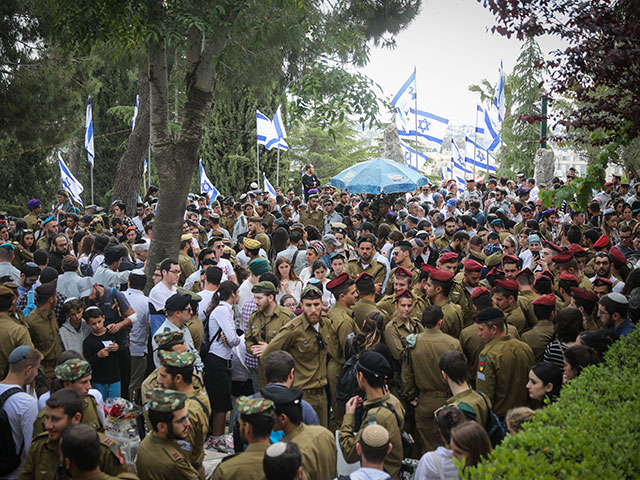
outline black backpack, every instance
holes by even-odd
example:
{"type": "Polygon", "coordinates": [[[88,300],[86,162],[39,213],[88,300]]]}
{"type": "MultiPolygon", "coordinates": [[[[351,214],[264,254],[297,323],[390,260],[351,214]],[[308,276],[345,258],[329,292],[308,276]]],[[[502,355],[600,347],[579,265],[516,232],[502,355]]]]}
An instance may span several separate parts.
{"type": "Polygon", "coordinates": [[[507,432],[505,427],[498,417],[490,407],[487,400],[486,396],[481,392],[477,391],[483,399],[487,408],[488,412],[487,424],[484,427],[487,432],[490,439],[491,443],[494,448],[501,443],[501,442],[505,437],[507,432]]]}
{"type": "Polygon", "coordinates": [[[15,394],[24,391],[18,387],[14,387],[5,391],[0,397],[0,475],[6,475],[14,471],[20,464],[21,455],[24,448],[24,441],[21,446],[20,451],[16,454],[16,447],[9,419],[7,414],[3,407],[8,398],[15,394]]]}
{"type": "Polygon", "coordinates": [[[358,385],[356,365],[358,361],[359,355],[353,354],[342,367],[338,379],[336,387],[335,397],[337,401],[344,405],[352,396],[363,395],[358,385]]]}

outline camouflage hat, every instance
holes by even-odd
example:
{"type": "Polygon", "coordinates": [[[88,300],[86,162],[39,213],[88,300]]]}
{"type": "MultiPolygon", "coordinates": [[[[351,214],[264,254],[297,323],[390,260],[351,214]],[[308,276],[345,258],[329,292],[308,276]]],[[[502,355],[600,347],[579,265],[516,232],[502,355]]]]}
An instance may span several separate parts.
{"type": "Polygon", "coordinates": [[[276,290],[277,291],[275,286],[272,282],[268,281],[263,281],[256,283],[252,288],[252,293],[258,293],[267,294],[276,293],[276,290]]]}
{"type": "Polygon", "coordinates": [[[238,413],[242,415],[254,415],[263,413],[267,414],[275,412],[275,405],[272,400],[260,397],[261,398],[251,398],[244,396],[242,396],[237,399],[237,404],[236,408],[238,413]]]}
{"type": "Polygon", "coordinates": [[[182,330],[175,330],[171,331],[167,331],[154,334],[154,339],[158,347],[158,348],[167,347],[184,343],[184,336],[182,330]]]}
{"type": "Polygon", "coordinates": [[[323,294],[318,288],[313,285],[309,284],[302,290],[301,296],[301,300],[314,300],[321,299],[323,294]]]}
{"type": "Polygon", "coordinates": [[[191,301],[195,301],[200,302],[203,298],[195,292],[179,287],[177,288],[177,293],[184,296],[189,296],[191,300],[191,301]]]}
{"type": "Polygon", "coordinates": [[[58,380],[63,381],[75,382],[77,380],[85,377],[91,374],[92,370],[90,365],[87,361],[75,358],[76,359],[70,359],[55,367],[55,376],[58,380]]]}
{"type": "Polygon", "coordinates": [[[183,393],[168,389],[156,388],[147,394],[147,405],[150,410],[161,412],[172,412],[180,409],[184,407],[187,396],[183,393]]]}
{"type": "Polygon", "coordinates": [[[180,353],[164,351],[159,351],[158,354],[161,365],[166,366],[180,368],[191,366],[194,364],[196,357],[194,353],[185,351],[185,352],[180,353]]]}

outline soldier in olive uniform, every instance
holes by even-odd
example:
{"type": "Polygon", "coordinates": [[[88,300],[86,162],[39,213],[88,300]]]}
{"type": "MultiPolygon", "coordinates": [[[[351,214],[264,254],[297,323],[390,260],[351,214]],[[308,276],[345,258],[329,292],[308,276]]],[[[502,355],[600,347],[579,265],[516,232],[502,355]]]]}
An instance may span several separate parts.
{"type": "Polygon", "coordinates": [[[254,300],[258,309],[250,316],[245,337],[245,344],[247,351],[258,358],[258,369],[257,373],[258,385],[262,386],[266,385],[266,379],[264,376],[264,362],[260,360],[263,356],[262,354],[268,345],[276,336],[282,327],[291,321],[293,315],[286,309],[278,305],[275,299],[277,290],[274,284],[269,281],[263,281],[255,284],[251,290],[254,295],[254,300]]]}
{"type": "Polygon", "coordinates": [[[501,310],[491,307],[478,312],[476,319],[478,326],[478,335],[487,342],[479,356],[476,383],[478,391],[486,395],[492,405],[493,411],[500,416],[504,416],[510,408],[524,405],[528,397],[526,387],[529,371],[534,363],[533,352],[527,344],[512,338],[505,332],[506,326],[506,320],[501,310]]]}
{"type": "Polygon", "coordinates": [[[178,260],[181,273],[180,274],[179,285],[183,286],[187,278],[197,270],[188,252],[192,251],[192,241],[193,235],[189,233],[181,236],[180,250],[178,260]]]}
{"type": "MultiPolygon", "coordinates": [[[[96,399],[89,392],[91,385],[92,371],[89,362],[78,358],[73,358],[66,361],[56,367],[54,373],[56,381],[57,379],[63,388],[69,388],[75,391],[81,396],[84,408],[83,410],[82,423],[91,426],[99,432],[104,432],[104,428],[101,417],[98,411],[99,408],[96,399]]],[[[47,409],[46,407],[39,412],[34,423],[33,435],[34,437],[46,431],[46,417],[47,409]]]]}
{"type": "Polygon", "coordinates": [[[389,432],[390,440],[393,446],[391,451],[385,458],[383,467],[384,471],[395,478],[399,477],[403,457],[402,432],[405,411],[398,399],[388,392],[385,381],[392,375],[392,370],[387,360],[379,353],[368,350],[361,352],[356,368],[358,385],[365,394],[364,398],[354,396],[347,403],[345,408],[346,412],[339,433],[339,443],[346,462],[357,462],[359,458],[356,449],[356,444],[361,440],[362,434],[366,426],[372,423],[380,424],[389,432]],[[356,431],[356,419],[357,411],[361,418],[360,427],[356,431]]]}
{"type": "Polygon", "coordinates": [[[540,295],[533,290],[534,279],[534,275],[530,268],[528,267],[517,272],[516,279],[519,285],[519,292],[517,302],[524,315],[526,324],[526,328],[531,328],[538,322],[532,305],[532,303],[540,295]]]}
{"type": "Polygon", "coordinates": [[[284,431],[282,441],[295,443],[299,448],[302,455],[302,466],[309,480],[321,480],[332,479],[337,476],[337,453],[335,437],[328,429],[319,425],[307,425],[302,422],[302,406],[301,401],[303,394],[301,390],[290,388],[266,387],[260,391],[263,397],[272,401],[275,405],[275,420],[274,431],[284,431]]]}
{"type": "Polygon", "coordinates": [[[363,271],[370,274],[373,278],[376,289],[376,295],[380,296],[383,283],[386,277],[386,268],[383,264],[378,262],[374,259],[375,251],[375,241],[372,236],[366,235],[358,240],[358,258],[349,259],[345,270],[354,281],[363,271]]]}
{"type": "Polygon", "coordinates": [[[402,362],[405,350],[407,346],[407,337],[412,334],[417,334],[422,332],[424,328],[421,323],[417,320],[413,314],[413,296],[409,290],[402,290],[395,295],[396,311],[394,316],[384,329],[384,340],[392,355],[395,361],[402,362]]]}
{"type": "Polygon", "coordinates": [[[473,323],[474,310],[471,300],[471,293],[476,286],[478,286],[481,276],[482,264],[472,259],[469,259],[464,262],[464,272],[461,272],[462,277],[459,281],[455,281],[455,279],[459,274],[454,277],[454,283],[448,299],[457,304],[462,308],[463,324],[463,328],[473,323]]]}
{"type": "Polygon", "coordinates": [[[426,294],[432,305],[441,305],[444,317],[441,331],[458,339],[463,327],[463,321],[462,310],[460,306],[451,302],[449,298],[449,295],[453,286],[453,282],[454,274],[443,270],[433,269],[429,272],[429,277],[426,283],[426,294]]]}
{"type": "Polygon", "coordinates": [[[513,280],[503,280],[499,279],[494,282],[493,299],[494,306],[500,309],[504,314],[508,323],[516,327],[520,334],[525,330],[526,322],[523,312],[518,305],[518,298],[519,286],[517,281],[513,280]]]}
{"type": "Polygon", "coordinates": [[[585,330],[597,330],[599,328],[599,319],[595,319],[596,308],[598,304],[599,298],[597,294],[577,287],[571,287],[571,293],[572,297],[571,302],[571,306],[576,308],[581,312],[583,319],[583,326],[585,330]]]}
{"type": "MultiPolygon", "coordinates": [[[[550,341],[553,339],[554,331],[555,305],[555,297],[552,293],[539,297],[532,302],[533,309],[538,321],[533,327],[522,334],[521,340],[531,347],[534,357],[535,362],[541,361],[545,350],[550,341]]],[[[591,294],[595,296],[592,292],[586,292],[591,294]]]]}
{"type": "MultiPolygon", "coordinates": [[[[57,301],[56,288],[56,282],[50,282],[41,285],[36,288],[36,308],[24,319],[27,323],[34,346],[42,353],[44,357],[41,364],[43,372],[47,379],[47,388],[53,377],[56,361],[62,350],[58,325],[54,309],[57,301]]],[[[39,394],[44,393],[46,389],[41,392],[39,394]]]]}
{"type": "Polygon", "coordinates": [[[203,465],[204,455],[204,447],[209,429],[209,420],[211,408],[207,393],[204,388],[195,389],[193,385],[195,354],[188,352],[177,353],[173,352],[159,351],[160,364],[158,378],[158,384],[160,388],[173,390],[187,395],[186,404],[189,415],[190,425],[185,439],[176,441],[189,461],[198,472],[201,478],[205,478],[205,473],[203,465]]]}
{"type": "Polygon", "coordinates": [[[302,290],[301,301],[303,313],[292,320],[280,330],[277,336],[271,341],[262,354],[265,358],[272,352],[278,350],[284,350],[288,352],[294,357],[296,364],[296,374],[293,386],[302,390],[306,401],[311,404],[318,415],[321,425],[326,426],[328,422],[328,408],[325,388],[328,382],[327,375],[327,344],[329,340],[329,319],[322,316],[322,293],[316,286],[309,285],[302,290]]]}
{"type": "Polygon", "coordinates": [[[375,286],[373,278],[369,273],[363,272],[355,279],[355,283],[358,294],[358,301],[353,305],[352,310],[354,314],[354,317],[359,328],[362,329],[368,315],[372,312],[382,313],[377,307],[375,300],[375,286]]]}
{"type": "Polygon", "coordinates": [[[14,349],[22,345],[33,347],[32,341],[27,328],[19,324],[10,313],[16,298],[12,290],[3,285],[0,285],[0,332],[3,332],[0,336],[0,376],[4,377],[8,367],[8,360],[9,356],[14,349]]]}
{"type": "Polygon", "coordinates": [[[200,351],[200,350],[204,336],[204,326],[198,314],[198,305],[202,298],[202,297],[192,290],[187,290],[179,286],[176,291],[181,295],[185,295],[190,297],[190,304],[193,314],[186,324],[188,330],[191,335],[196,351],[200,351]]]}
{"type": "Polygon", "coordinates": [[[419,272],[412,261],[412,246],[410,242],[404,240],[397,242],[393,250],[393,257],[396,263],[396,267],[391,270],[387,284],[385,294],[388,295],[394,293],[394,280],[398,269],[402,269],[401,275],[406,275],[406,271],[410,271],[410,284],[407,288],[408,288],[416,282],[418,278],[419,272]]]}
{"type": "Polygon", "coordinates": [[[147,399],[148,416],[153,430],[142,441],[139,446],[136,462],[137,473],[142,480],[172,480],[176,479],[201,480],[197,471],[183,454],[177,441],[186,439],[190,425],[189,413],[186,404],[187,395],[176,391],[157,388],[151,391],[147,399]]]}
{"type": "Polygon", "coordinates": [[[346,272],[344,272],[326,284],[327,290],[331,291],[336,300],[336,304],[328,311],[329,323],[329,341],[327,345],[330,356],[327,372],[331,395],[331,403],[330,430],[335,431],[342,422],[345,407],[337,401],[335,396],[337,383],[342,368],[346,361],[345,354],[345,344],[360,331],[351,308],[356,303],[356,287],[346,272]]]}
{"type": "Polygon", "coordinates": [[[308,204],[307,209],[301,210],[299,213],[299,222],[305,226],[312,225],[316,227],[321,234],[324,228],[324,212],[318,208],[319,204],[317,189],[315,193],[309,193],[308,204]]]}
{"type": "Polygon", "coordinates": [[[402,369],[402,378],[406,399],[410,402],[417,400],[415,412],[416,424],[416,430],[420,436],[422,452],[434,450],[440,442],[437,424],[434,417],[434,412],[446,403],[449,396],[448,387],[443,379],[437,366],[441,356],[448,351],[462,351],[459,341],[441,331],[444,316],[441,306],[433,305],[425,309],[422,316],[422,324],[425,328],[423,332],[417,335],[414,346],[409,348],[405,357],[402,369]]]}
{"type": "MultiPolygon", "coordinates": [[[[401,266],[398,266],[391,271],[395,274],[393,278],[392,292],[385,295],[376,303],[376,307],[382,312],[385,317],[385,327],[388,322],[395,314],[396,306],[395,298],[397,293],[403,290],[410,290],[411,288],[414,273],[411,271],[401,266]]],[[[414,307],[414,315],[418,318],[420,317],[416,313],[414,307]]],[[[391,276],[387,286],[391,285],[391,276]]]]}
{"type": "Polygon", "coordinates": [[[238,416],[239,433],[243,443],[247,444],[246,450],[236,455],[224,457],[214,472],[213,480],[224,480],[228,479],[241,480],[261,480],[265,478],[263,470],[263,461],[266,451],[270,444],[270,435],[275,422],[275,405],[271,400],[264,398],[250,398],[243,396],[237,399],[236,409],[238,416]]]}
{"type": "MultiPolygon", "coordinates": [[[[68,426],[82,423],[83,403],[80,395],[72,389],[64,388],[52,394],[46,402],[46,432],[40,434],[33,439],[22,468],[18,480],[56,480],[62,478],[59,468],[60,462],[60,451],[59,444],[62,433],[68,426]]],[[[99,462],[100,470],[106,474],[116,476],[124,472],[126,468],[119,447],[115,441],[103,434],[98,434],[100,443],[100,458],[99,462]]]]}

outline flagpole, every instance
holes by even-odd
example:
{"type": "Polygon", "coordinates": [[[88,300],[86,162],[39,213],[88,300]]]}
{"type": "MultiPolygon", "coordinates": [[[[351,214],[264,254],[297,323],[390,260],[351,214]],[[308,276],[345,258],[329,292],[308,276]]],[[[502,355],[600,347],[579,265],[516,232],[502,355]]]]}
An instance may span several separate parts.
{"type": "Polygon", "coordinates": [[[415,148],[416,154],[415,152],[416,169],[419,170],[418,165],[418,152],[417,148],[418,142],[418,124],[417,113],[418,109],[417,104],[417,76],[416,67],[414,64],[414,71],[416,74],[414,80],[415,85],[416,89],[416,93],[414,101],[414,106],[415,128],[415,148]]]}
{"type": "Polygon", "coordinates": [[[93,177],[94,171],[94,162],[92,162],[91,167],[91,202],[93,206],[95,204],[94,199],[94,175],[93,177]]]}
{"type": "Polygon", "coordinates": [[[260,172],[259,153],[259,143],[256,144],[257,160],[257,182],[259,186],[260,184],[260,172]]]}
{"type": "Polygon", "coordinates": [[[280,154],[280,146],[278,143],[277,150],[277,162],[276,181],[276,187],[279,186],[279,172],[280,154]]]}
{"type": "MultiPolygon", "coordinates": [[[[476,178],[476,162],[477,154],[476,150],[477,146],[477,132],[478,126],[477,128],[478,122],[478,107],[476,107],[475,132],[474,130],[474,147],[473,168],[473,173],[474,181],[476,178]]],[[[488,168],[488,159],[487,161],[487,170],[488,168]]]]}

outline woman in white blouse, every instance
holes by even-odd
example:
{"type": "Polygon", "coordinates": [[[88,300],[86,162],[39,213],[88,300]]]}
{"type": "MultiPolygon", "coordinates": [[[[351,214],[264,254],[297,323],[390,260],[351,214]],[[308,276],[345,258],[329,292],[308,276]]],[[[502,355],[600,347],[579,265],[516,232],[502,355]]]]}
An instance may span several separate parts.
{"type": "Polygon", "coordinates": [[[293,270],[291,260],[284,256],[277,258],[275,265],[275,272],[274,272],[280,283],[280,286],[276,296],[276,301],[279,302],[282,297],[287,294],[292,295],[299,303],[303,284],[293,270]]]}
{"type": "Polygon", "coordinates": [[[226,281],[221,283],[217,291],[213,296],[207,312],[208,320],[208,337],[211,341],[208,353],[205,357],[204,383],[210,400],[213,414],[212,431],[214,437],[219,437],[224,434],[226,413],[232,409],[231,378],[232,351],[241,341],[236,330],[236,325],[234,319],[234,308],[238,301],[238,285],[232,281],[226,281]]]}

